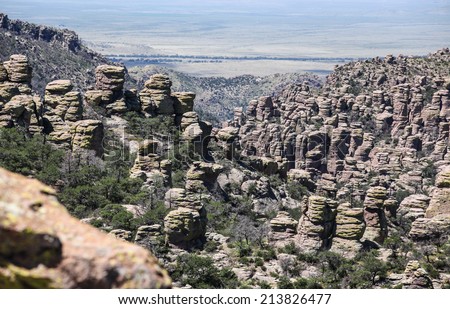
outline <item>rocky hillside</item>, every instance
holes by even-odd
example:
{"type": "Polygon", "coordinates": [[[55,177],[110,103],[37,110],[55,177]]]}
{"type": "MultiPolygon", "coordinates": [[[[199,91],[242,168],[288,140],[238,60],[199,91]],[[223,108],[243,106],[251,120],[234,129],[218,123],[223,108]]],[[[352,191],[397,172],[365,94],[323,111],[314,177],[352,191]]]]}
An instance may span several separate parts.
{"type": "Polygon", "coordinates": [[[95,81],[95,73],[93,69],[98,65],[108,63],[108,60],[84,46],[75,32],[65,29],[58,29],[46,26],[34,24],[18,20],[10,20],[7,15],[0,13],[0,60],[4,61],[8,59],[10,55],[17,54],[22,54],[27,56],[34,71],[32,82],[33,88],[42,94],[46,84],[55,79],[71,79],[75,86],[80,89],[85,88],[95,81]]]}
{"type": "MultiPolygon", "coordinates": [[[[139,89],[127,89],[125,84],[126,70],[122,66],[102,65],[95,68],[95,84],[77,92],[71,80],[55,80],[46,84],[44,98],[35,95],[31,86],[32,72],[28,57],[13,54],[0,67],[0,166],[42,181],[52,187],[57,197],[74,216],[114,236],[137,244],[153,252],[168,271],[176,286],[196,288],[235,288],[240,287],[287,288],[445,288],[450,286],[450,197],[449,172],[450,50],[444,49],[425,57],[390,56],[352,63],[337,68],[319,89],[313,79],[285,87],[278,95],[251,100],[245,111],[240,107],[233,111],[233,118],[221,129],[203,120],[195,110],[196,93],[174,91],[171,79],[163,74],[151,75],[139,89]]],[[[24,266],[6,246],[6,253],[0,251],[0,265],[24,266]]],[[[9,195],[1,195],[0,214],[10,219],[9,195]]],[[[9,268],[0,268],[0,281],[15,287],[9,268]]],[[[3,233],[2,243],[10,243],[17,233],[3,233]]],[[[65,263],[59,259],[49,264],[57,272],[65,263]]],[[[33,261],[38,252],[28,251],[20,254],[33,261]]],[[[9,230],[9,222],[0,219],[0,229],[9,230]]],[[[29,207],[28,201],[18,199],[18,207],[29,207]]],[[[49,222],[57,222],[57,216],[47,212],[49,222]]],[[[5,179],[0,186],[8,191],[10,183],[5,179]]],[[[123,286],[127,284],[108,282],[109,286],[123,286]]],[[[91,229],[80,232],[88,239],[91,229]]],[[[4,171],[4,179],[16,177],[4,171]]]]}
{"type": "Polygon", "coordinates": [[[207,120],[218,126],[232,117],[234,108],[239,107],[245,108],[249,100],[262,95],[271,95],[276,94],[289,84],[307,81],[313,87],[319,87],[323,81],[319,77],[312,74],[288,73],[290,74],[278,74],[261,77],[249,75],[239,76],[230,78],[218,77],[198,77],[171,70],[160,66],[153,65],[149,65],[144,67],[133,67],[129,68],[129,74],[136,80],[139,87],[143,87],[144,83],[151,75],[158,74],[168,75],[172,82],[174,91],[188,91],[195,92],[197,95],[195,110],[203,120],[207,120]]]}

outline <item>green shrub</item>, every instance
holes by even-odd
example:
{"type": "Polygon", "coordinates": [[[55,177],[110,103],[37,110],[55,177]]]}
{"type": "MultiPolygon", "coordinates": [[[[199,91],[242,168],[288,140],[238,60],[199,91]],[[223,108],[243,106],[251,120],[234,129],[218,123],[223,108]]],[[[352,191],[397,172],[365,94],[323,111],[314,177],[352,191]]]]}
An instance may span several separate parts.
{"type": "Polygon", "coordinates": [[[237,288],[239,284],[236,276],[232,270],[228,268],[218,269],[211,258],[192,254],[185,254],[177,258],[177,264],[171,275],[173,279],[179,281],[184,285],[189,285],[197,289],[204,288],[202,289],[211,288],[237,288]]]}
{"type": "Polygon", "coordinates": [[[60,168],[64,155],[63,151],[55,149],[49,144],[45,142],[45,138],[41,135],[36,135],[33,137],[29,137],[23,132],[16,128],[4,129],[6,128],[0,128],[0,166],[13,172],[28,176],[34,177],[47,184],[53,184],[61,177],[60,168]]]}
{"type": "Polygon", "coordinates": [[[300,201],[305,196],[307,196],[308,192],[307,188],[304,186],[295,182],[288,182],[287,186],[286,187],[288,193],[290,197],[296,200],[300,201]]]}
{"type": "Polygon", "coordinates": [[[299,251],[297,247],[294,242],[287,243],[284,247],[279,249],[279,253],[283,253],[296,255],[299,254],[299,251]]]}
{"type": "Polygon", "coordinates": [[[259,250],[256,252],[256,256],[261,258],[265,261],[267,261],[271,260],[276,259],[276,252],[274,248],[272,247],[270,247],[264,250],[259,250]]]}
{"type": "Polygon", "coordinates": [[[207,252],[213,252],[217,251],[218,247],[219,247],[219,243],[215,241],[209,241],[205,244],[204,249],[207,252]]]}
{"type": "Polygon", "coordinates": [[[255,266],[260,267],[262,267],[264,265],[264,261],[260,258],[256,258],[255,261],[255,266]]]}

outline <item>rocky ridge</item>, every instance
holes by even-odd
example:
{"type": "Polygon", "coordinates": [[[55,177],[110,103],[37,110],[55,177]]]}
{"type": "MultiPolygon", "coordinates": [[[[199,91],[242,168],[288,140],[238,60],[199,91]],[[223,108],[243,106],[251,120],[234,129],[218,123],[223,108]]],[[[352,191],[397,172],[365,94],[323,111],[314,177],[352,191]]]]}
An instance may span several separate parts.
{"type": "Polygon", "coordinates": [[[30,23],[23,21],[10,19],[6,14],[0,13],[0,43],[2,47],[0,49],[0,61],[5,61],[10,55],[17,54],[21,54],[27,56],[34,71],[31,82],[33,89],[43,95],[46,85],[50,82],[57,79],[71,79],[74,86],[80,90],[85,88],[90,85],[95,81],[95,71],[92,69],[101,64],[108,64],[109,62],[106,58],[84,46],[76,33],[67,29],[61,29],[30,23]]]}

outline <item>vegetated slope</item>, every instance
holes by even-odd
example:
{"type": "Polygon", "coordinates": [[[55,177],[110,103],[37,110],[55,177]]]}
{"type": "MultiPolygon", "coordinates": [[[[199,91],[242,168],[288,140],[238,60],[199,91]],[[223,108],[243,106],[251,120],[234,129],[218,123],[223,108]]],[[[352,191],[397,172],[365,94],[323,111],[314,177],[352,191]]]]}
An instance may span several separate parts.
{"type": "Polygon", "coordinates": [[[17,54],[22,54],[27,56],[33,69],[33,74],[32,85],[34,90],[42,93],[46,84],[51,81],[57,79],[71,79],[75,86],[80,89],[85,88],[89,85],[95,83],[95,67],[101,64],[105,64],[110,62],[105,58],[84,46],[75,32],[65,29],[59,29],[30,23],[18,20],[10,20],[7,15],[0,13],[0,60],[3,61],[8,59],[10,55],[17,54]]]}
{"type": "Polygon", "coordinates": [[[203,120],[209,121],[216,125],[231,118],[235,107],[246,107],[249,101],[257,96],[277,94],[282,89],[289,84],[307,82],[313,87],[319,87],[322,83],[318,76],[308,73],[303,74],[299,73],[277,74],[261,77],[250,75],[246,75],[228,78],[222,77],[198,77],[155,65],[149,65],[144,67],[134,67],[128,68],[129,74],[136,80],[139,87],[143,86],[146,80],[153,74],[160,73],[169,76],[173,84],[172,88],[176,91],[191,91],[197,93],[195,106],[195,110],[203,120]]]}

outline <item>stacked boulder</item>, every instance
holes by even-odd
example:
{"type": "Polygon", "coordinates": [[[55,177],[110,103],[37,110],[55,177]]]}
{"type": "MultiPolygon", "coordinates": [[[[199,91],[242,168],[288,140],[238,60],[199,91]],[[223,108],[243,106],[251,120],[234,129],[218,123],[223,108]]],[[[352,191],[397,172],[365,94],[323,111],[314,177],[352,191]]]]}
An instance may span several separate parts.
{"type": "Polygon", "coordinates": [[[103,142],[104,132],[103,123],[99,120],[87,119],[83,121],[83,105],[81,95],[78,91],[73,91],[73,84],[68,80],[56,80],[49,83],[46,87],[42,111],[42,121],[44,128],[44,132],[48,135],[48,139],[54,144],[66,149],[71,149],[72,151],[85,150],[93,150],[100,157],[103,153],[103,142]]]}
{"type": "Polygon", "coordinates": [[[95,90],[90,90],[86,92],[85,97],[88,104],[92,106],[103,106],[109,114],[121,114],[132,109],[127,106],[126,102],[126,98],[129,98],[130,102],[132,102],[132,92],[127,92],[127,96],[124,95],[125,68],[121,66],[101,65],[96,68],[96,81],[95,90]]]}
{"type": "Polygon", "coordinates": [[[331,251],[339,253],[348,258],[354,257],[358,252],[362,250],[363,246],[360,240],[364,234],[366,225],[364,221],[364,208],[352,208],[350,203],[339,204],[337,209],[336,222],[336,226],[333,237],[331,251]]]}
{"type": "Polygon", "coordinates": [[[48,141],[57,146],[75,151],[81,149],[94,150],[98,156],[103,153],[102,143],[103,139],[103,125],[101,121],[95,120],[83,120],[83,106],[81,94],[77,91],[73,91],[73,84],[68,80],[56,80],[49,83],[46,87],[43,103],[39,97],[30,95],[32,90],[30,85],[32,71],[26,56],[20,55],[14,55],[0,66],[0,127],[14,127],[19,126],[25,128],[29,134],[37,134],[42,133],[47,134],[48,141]]]}
{"type": "Polygon", "coordinates": [[[165,204],[167,208],[172,209],[164,219],[164,230],[167,242],[178,247],[185,248],[199,246],[205,241],[207,218],[206,210],[203,204],[203,199],[208,195],[207,189],[216,184],[218,175],[224,170],[221,165],[202,162],[194,162],[186,175],[186,188],[174,188],[169,190],[165,196],[165,204]]]}
{"type": "Polygon", "coordinates": [[[26,56],[20,55],[11,55],[10,60],[0,63],[0,127],[10,127],[21,126],[29,130],[31,126],[38,126],[37,112],[38,98],[31,95],[31,76],[32,70],[29,64],[26,56]]]}
{"type": "Polygon", "coordinates": [[[336,220],[337,208],[338,205],[336,201],[319,196],[309,196],[305,209],[303,209],[303,215],[300,219],[297,230],[296,243],[298,247],[305,251],[316,251],[322,249],[329,249],[331,246],[331,241],[336,220]]]}
{"type": "Polygon", "coordinates": [[[364,233],[364,239],[374,242],[378,244],[382,244],[387,236],[387,222],[385,214],[385,200],[387,200],[387,190],[383,187],[376,186],[378,187],[371,187],[367,192],[366,197],[364,201],[364,218],[366,225],[366,229],[364,233]]]}
{"type": "Polygon", "coordinates": [[[435,185],[437,187],[433,192],[431,197],[430,204],[426,211],[426,218],[432,218],[438,215],[450,215],[450,166],[445,166],[441,172],[436,176],[435,185]]]}
{"type": "Polygon", "coordinates": [[[9,81],[13,83],[24,83],[30,85],[32,76],[32,71],[31,67],[28,62],[28,58],[23,55],[12,55],[9,61],[4,61],[4,67],[6,70],[9,81]]]}
{"type": "Polygon", "coordinates": [[[277,247],[281,248],[290,243],[295,236],[298,223],[298,221],[294,219],[290,216],[288,212],[284,211],[279,211],[276,217],[270,221],[270,227],[269,240],[277,247]]]}
{"type": "Polygon", "coordinates": [[[156,74],[151,76],[149,80],[145,82],[145,87],[139,94],[140,102],[141,100],[142,111],[150,115],[160,114],[163,115],[170,115],[174,114],[174,101],[171,95],[171,89],[172,83],[168,77],[164,75],[160,74],[156,74]]]}

